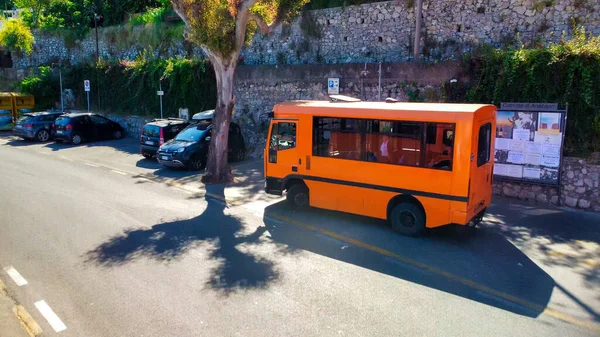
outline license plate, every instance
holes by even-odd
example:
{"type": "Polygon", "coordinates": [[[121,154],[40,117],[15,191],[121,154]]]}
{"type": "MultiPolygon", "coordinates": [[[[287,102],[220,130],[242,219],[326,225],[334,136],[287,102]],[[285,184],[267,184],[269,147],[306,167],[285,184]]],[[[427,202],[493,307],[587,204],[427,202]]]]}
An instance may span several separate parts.
{"type": "Polygon", "coordinates": [[[56,134],[63,134],[63,131],[58,131],[57,129],[56,134]]]}
{"type": "Polygon", "coordinates": [[[154,142],[152,141],[145,141],[145,144],[148,145],[154,145],[154,142]]]}
{"type": "Polygon", "coordinates": [[[161,156],[161,160],[169,160],[168,156],[161,156]]]}

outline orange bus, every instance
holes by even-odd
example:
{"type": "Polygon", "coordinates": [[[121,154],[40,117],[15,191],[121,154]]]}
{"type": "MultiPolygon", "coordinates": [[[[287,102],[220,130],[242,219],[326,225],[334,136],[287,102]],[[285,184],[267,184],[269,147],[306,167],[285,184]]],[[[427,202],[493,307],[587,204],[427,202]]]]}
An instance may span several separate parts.
{"type": "Polygon", "coordinates": [[[285,192],[287,200],[296,207],[314,207],[351,213],[388,220],[394,230],[402,234],[414,236],[421,234],[424,230],[449,224],[477,225],[491,201],[494,139],[492,135],[496,121],[496,109],[494,105],[378,102],[294,101],[277,104],[270,115],[271,121],[264,156],[265,189],[267,193],[281,195],[285,192]]]}

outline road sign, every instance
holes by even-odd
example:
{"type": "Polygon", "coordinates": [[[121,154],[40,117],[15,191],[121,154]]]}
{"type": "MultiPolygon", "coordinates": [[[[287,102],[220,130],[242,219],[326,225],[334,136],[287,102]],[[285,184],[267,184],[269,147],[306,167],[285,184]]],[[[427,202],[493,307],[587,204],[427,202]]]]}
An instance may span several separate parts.
{"type": "Polygon", "coordinates": [[[329,78],[328,81],[328,94],[331,95],[338,95],[339,93],[339,78],[329,78]]]}
{"type": "Polygon", "coordinates": [[[157,90],[157,95],[162,96],[164,95],[164,91],[160,90],[158,92],[157,90]]]}
{"type": "Polygon", "coordinates": [[[84,88],[86,92],[90,92],[90,81],[88,80],[84,80],[84,88]]]}

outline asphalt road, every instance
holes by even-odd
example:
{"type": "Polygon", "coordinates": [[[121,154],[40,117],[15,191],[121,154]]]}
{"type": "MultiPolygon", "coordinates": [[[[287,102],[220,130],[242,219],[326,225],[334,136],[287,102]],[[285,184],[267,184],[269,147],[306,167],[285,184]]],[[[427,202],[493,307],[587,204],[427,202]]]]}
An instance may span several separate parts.
{"type": "MultiPolygon", "coordinates": [[[[375,220],[320,211],[293,213],[280,202],[263,209],[248,205],[230,206],[216,197],[225,191],[213,185],[205,196],[130,174],[124,166],[136,156],[133,151],[113,151],[109,158],[99,154],[107,148],[87,146],[73,152],[54,150],[51,145],[0,143],[0,269],[17,271],[27,284],[18,286],[13,275],[1,270],[0,275],[12,296],[27,309],[48,336],[454,336],[595,336],[598,332],[586,323],[597,321],[597,309],[584,302],[584,309],[574,309],[561,319],[562,313],[547,312],[557,297],[556,277],[522,252],[526,249],[508,241],[500,229],[490,228],[470,240],[436,235],[418,239],[399,237],[375,220]],[[107,159],[114,169],[101,165],[107,159]]],[[[594,292],[596,283],[586,289],[568,292],[578,298],[594,292]]]]}

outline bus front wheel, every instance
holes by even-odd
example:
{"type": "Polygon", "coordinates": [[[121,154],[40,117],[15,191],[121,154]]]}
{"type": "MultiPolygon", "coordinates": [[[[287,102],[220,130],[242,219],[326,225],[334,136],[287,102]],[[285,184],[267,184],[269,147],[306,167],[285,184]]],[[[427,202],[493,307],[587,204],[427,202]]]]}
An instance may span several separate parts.
{"type": "Polygon", "coordinates": [[[421,209],[415,204],[407,202],[403,202],[393,207],[389,220],[393,230],[403,235],[410,236],[420,236],[425,230],[425,217],[421,209]]]}
{"type": "Polygon", "coordinates": [[[294,207],[300,209],[308,207],[309,203],[309,192],[307,187],[302,184],[295,184],[288,188],[286,198],[289,203],[294,207]]]}

